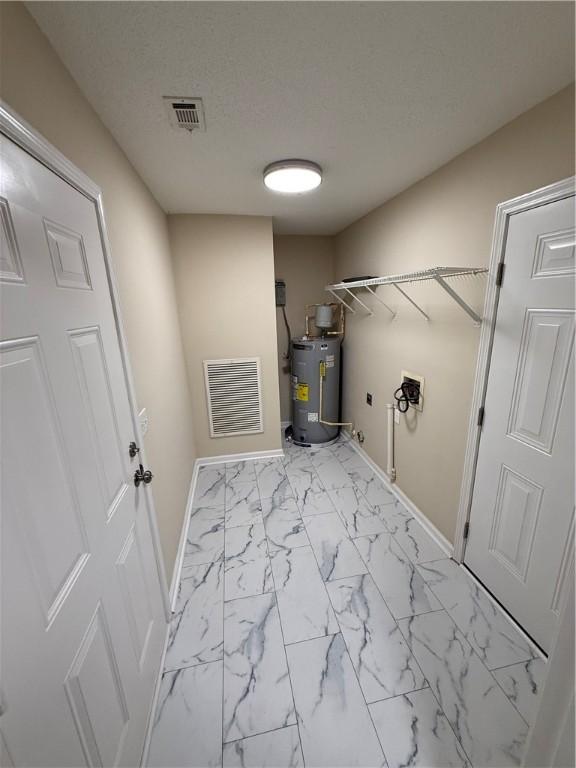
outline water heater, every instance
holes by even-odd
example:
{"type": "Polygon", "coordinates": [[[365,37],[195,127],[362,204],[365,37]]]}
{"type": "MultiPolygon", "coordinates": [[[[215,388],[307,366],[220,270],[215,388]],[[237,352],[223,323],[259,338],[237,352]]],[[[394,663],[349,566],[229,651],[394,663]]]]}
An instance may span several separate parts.
{"type": "Polygon", "coordinates": [[[310,337],[291,340],[292,439],[295,443],[306,446],[331,443],[337,439],[340,429],[339,422],[341,335],[330,336],[310,337]]]}

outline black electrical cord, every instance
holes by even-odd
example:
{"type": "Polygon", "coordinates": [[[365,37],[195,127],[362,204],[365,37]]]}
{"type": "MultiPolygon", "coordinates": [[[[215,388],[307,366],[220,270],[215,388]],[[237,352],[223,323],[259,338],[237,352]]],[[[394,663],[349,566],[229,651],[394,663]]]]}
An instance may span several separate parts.
{"type": "Polygon", "coordinates": [[[419,388],[415,386],[410,382],[404,381],[398,389],[394,393],[394,397],[397,403],[398,410],[403,413],[407,412],[410,404],[414,404],[418,403],[419,397],[419,388]]]}
{"type": "Polygon", "coordinates": [[[289,365],[291,361],[291,331],[289,323],[287,317],[285,307],[283,304],[282,309],[283,317],[287,332],[287,345],[286,360],[289,365]]]}

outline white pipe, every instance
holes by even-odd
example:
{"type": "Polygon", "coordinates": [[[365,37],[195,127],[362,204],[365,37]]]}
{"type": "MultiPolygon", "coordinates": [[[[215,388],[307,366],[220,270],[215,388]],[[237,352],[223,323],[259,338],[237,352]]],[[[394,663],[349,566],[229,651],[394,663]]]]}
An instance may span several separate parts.
{"type": "Polygon", "coordinates": [[[396,479],[396,470],[394,464],[394,424],[395,406],[392,404],[387,404],[387,472],[390,482],[394,482],[396,479]]]}
{"type": "Polygon", "coordinates": [[[332,426],[348,426],[353,428],[353,422],[333,422],[323,419],[323,384],[325,376],[323,372],[323,365],[321,362],[320,367],[320,377],[319,400],[319,422],[322,424],[332,426]]]}

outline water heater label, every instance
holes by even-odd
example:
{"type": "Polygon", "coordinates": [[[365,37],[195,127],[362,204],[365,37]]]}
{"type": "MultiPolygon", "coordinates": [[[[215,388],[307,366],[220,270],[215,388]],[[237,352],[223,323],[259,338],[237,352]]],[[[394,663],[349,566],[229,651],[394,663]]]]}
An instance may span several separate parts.
{"type": "Polygon", "coordinates": [[[309,412],[307,415],[308,422],[318,422],[319,418],[319,417],[318,413],[314,412],[309,412]]]}
{"type": "Polygon", "coordinates": [[[326,366],[327,368],[331,368],[334,367],[334,355],[327,355],[326,358],[326,366]]]}
{"type": "Polygon", "coordinates": [[[296,387],[296,399],[300,401],[308,402],[309,398],[309,384],[298,383],[296,387]]]}

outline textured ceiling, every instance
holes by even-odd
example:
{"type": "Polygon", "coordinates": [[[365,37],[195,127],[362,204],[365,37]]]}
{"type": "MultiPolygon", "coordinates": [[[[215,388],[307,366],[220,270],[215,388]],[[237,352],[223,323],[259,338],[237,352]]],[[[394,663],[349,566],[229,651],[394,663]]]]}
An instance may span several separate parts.
{"type": "Polygon", "coordinates": [[[40,2],[27,5],[92,104],[166,211],[272,215],[276,232],[328,234],[337,231],[429,173],[516,116],[567,85],[573,78],[573,4],[551,2],[376,2],[372,3],[208,2],[40,2]],[[262,186],[261,171],[268,162],[289,157],[305,157],[323,165],[326,180],[317,192],[298,198],[275,197],[262,186]],[[161,96],[203,96],[206,114],[207,133],[182,134],[169,127],[161,96]]]}

